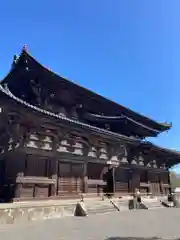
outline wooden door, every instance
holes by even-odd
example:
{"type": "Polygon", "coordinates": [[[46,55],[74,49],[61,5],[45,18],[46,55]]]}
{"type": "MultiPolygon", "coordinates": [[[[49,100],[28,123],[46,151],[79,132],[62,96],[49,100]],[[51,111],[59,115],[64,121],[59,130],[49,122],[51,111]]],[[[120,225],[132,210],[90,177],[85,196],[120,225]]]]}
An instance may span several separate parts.
{"type": "Polygon", "coordinates": [[[77,192],[77,194],[82,192],[83,184],[83,164],[79,164],[75,163],[76,164],[71,164],[71,192],[72,194],[76,194],[77,192]]]}
{"type": "Polygon", "coordinates": [[[101,185],[103,181],[104,174],[106,170],[106,166],[105,164],[97,163],[93,163],[89,162],[87,165],[87,169],[88,185],[88,193],[97,194],[98,194],[103,191],[104,186],[102,185],[101,185]]]}
{"type": "Polygon", "coordinates": [[[151,191],[153,195],[159,195],[160,193],[160,185],[158,175],[157,173],[152,171],[152,172],[149,173],[151,187],[151,191]]]}
{"type": "Polygon", "coordinates": [[[78,195],[82,190],[82,184],[83,168],[83,164],[66,162],[59,162],[58,171],[58,195],[62,196],[71,195],[78,195]]]}

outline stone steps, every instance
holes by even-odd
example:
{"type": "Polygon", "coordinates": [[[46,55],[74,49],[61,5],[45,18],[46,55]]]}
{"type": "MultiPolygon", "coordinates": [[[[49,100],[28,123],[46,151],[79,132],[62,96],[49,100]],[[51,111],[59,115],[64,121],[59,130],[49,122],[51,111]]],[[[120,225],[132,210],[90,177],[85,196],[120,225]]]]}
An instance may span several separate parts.
{"type": "MultiPolygon", "coordinates": [[[[161,202],[160,200],[162,199],[143,199],[142,197],[142,205],[145,207],[140,209],[145,209],[146,206],[148,208],[146,209],[162,208],[164,207],[161,202]]],[[[129,199],[113,199],[113,203],[118,207],[120,211],[126,211],[130,210],[129,207],[129,199]]]]}
{"type": "Polygon", "coordinates": [[[108,200],[103,200],[105,201],[100,200],[98,201],[85,201],[84,204],[85,204],[88,215],[96,214],[109,213],[118,211],[112,203],[108,200]]]}
{"type": "Polygon", "coordinates": [[[128,200],[114,199],[112,200],[115,205],[116,205],[120,212],[121,211],[128,211],[129,209],[129,200],[127,199],[128,200]]]}
{"type": "Polygon", "coordinates": [[[161,201],[157,199],[157,200],[152,199],[151,201],[150,199],[146,200],[142,199],[142,203],[149,209],[159,208],[163,208],[164,207],[161,202],[161,201]]]}

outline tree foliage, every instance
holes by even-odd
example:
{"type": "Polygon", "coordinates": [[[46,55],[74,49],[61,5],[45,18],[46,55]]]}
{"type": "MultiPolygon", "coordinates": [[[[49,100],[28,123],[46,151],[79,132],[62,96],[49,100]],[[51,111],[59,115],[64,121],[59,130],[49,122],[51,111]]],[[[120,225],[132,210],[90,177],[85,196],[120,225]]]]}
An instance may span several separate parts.
{"type": "Polygon", "coordinates": [[[172,188],[180,187],[180,175],[179,175],[172,171],[170,174],[171,184],[172,184],[172,188]]]}

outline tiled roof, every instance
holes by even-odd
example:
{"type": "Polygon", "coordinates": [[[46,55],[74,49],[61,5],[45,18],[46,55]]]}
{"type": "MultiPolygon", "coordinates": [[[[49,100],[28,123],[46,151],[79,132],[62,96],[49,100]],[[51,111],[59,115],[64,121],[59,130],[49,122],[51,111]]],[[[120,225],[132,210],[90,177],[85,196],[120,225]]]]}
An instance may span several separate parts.
{"type": "Polygon", "coordinates": [[[42,114],[44,114],[50,117],[53,117],[60,120],[68,122],[69,124],[73,124],[77,125],[82,128],[92,130],[96,132],[110,136],[123,140],[133,143],[140,143],[140,140],[138,139],[129,137],[119,134],[103,129],[94,126],[88,125],[90,124],[83,123],[79,121],[68,118],[64,116],[59,115],[54,113],[35,106],[15,96],[9,89],[7,85],[4,88],[0,83],[0,91],[12,99],[26,107],[27,107],[42,114]]]}

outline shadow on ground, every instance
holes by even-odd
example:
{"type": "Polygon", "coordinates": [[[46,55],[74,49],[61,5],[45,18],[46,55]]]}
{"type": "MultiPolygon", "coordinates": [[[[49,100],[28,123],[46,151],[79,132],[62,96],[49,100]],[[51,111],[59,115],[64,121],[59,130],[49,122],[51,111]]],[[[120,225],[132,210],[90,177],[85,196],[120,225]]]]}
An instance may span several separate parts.
{"type": "MultiPolygon", "coordinates": [[[[149,238],[135,237],[109,237],[104,240],[162,240],[162,238],[156,237],[149,238]]],[[[177,239],[171,238],[165,240],[180,240],[180,238],[175,238],[177,239]]]]}

